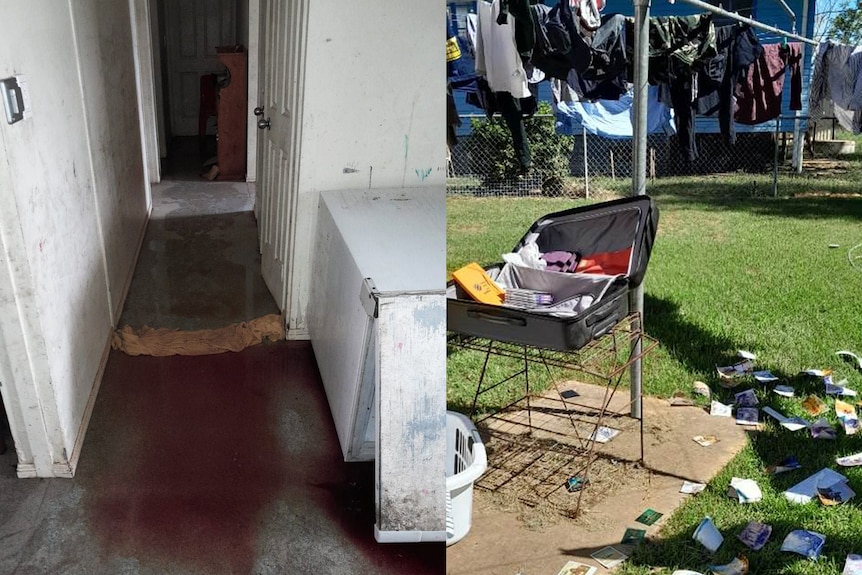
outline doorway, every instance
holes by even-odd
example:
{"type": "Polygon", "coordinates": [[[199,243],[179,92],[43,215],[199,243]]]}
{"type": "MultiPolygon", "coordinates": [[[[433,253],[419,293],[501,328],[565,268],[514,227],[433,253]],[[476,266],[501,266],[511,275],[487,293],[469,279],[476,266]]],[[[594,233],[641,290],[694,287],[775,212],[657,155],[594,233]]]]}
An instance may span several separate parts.
{"type": "MultiPolygon", "coordinates": [[[[257,96],[257,60],[259,0],[134,0],[146,4],[147,10],[136,10],[138,36],[148,33],[152,46],[138,38],[136,49],[140,61],[152,61],[151,73],[142,65],[141,74],[142,101],[150,89],[155,101],[153,112],[158,150],[147,150],[160,158],[159,175],[150,178],[154,184],[164,178],[184,181],[223,180],[255,182],[257,128],[250,120],[257,96]],[[234,52],[240,45],[244,56],[227,58],[216,51],[234,52]],[[225,173],[225,153],[237,158],[229,161],[232,167],[225,173]],[[233,62],[242,59],[242,67],[233,68],[233,62]],[[147,13],[149,21],[141,22],[141,13],[147,13]]],[[[141,118],[146,130],[148,118],[141,118]]]]}

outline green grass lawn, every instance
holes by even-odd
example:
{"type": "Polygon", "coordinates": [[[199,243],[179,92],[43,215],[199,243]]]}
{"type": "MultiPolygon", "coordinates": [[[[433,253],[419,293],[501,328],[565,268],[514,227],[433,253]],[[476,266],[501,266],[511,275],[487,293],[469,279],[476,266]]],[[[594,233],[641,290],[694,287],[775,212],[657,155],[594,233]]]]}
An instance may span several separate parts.
{"type": "MultiPolygon", "coordinates": [[[[660,209],[659,230],[645,282],[645,329],[661,346],[644,360],[644,391],[653,396],[668,397],[678,390],[689,390],[694,379],[709,383],[719,399],[731,404],[732,395],[718,386],[715,366],[733,361],[737,349],[747,349],[758,355],[757,367],[768,369],[797,388],[797,396],[816,392],[829,405],[828,419],[837,424],[832,399],[824,395],[820,381],[796,375],[805,368],[832,368],[862,395],[862,377],[833,354],[841,348],[862,352],[862,258],[852,266],[847,251],[862,242],[862,197],[847,197],[862,190],[859,153],[848,172],[826,178],[781,176],[780,198],[771,198],[771,179],[764,175],[661,179],[647,186],[660,209]]],[[[751,560],[751,574],[840,574],[847,553],[862,553],[862,467],[842,470],[860,497],[843,506],[829,508],[816,503],[795,507],[784,500],[781,491],[824,467],[836,467],[834,457],[862,451],[862,434],[848,437],[841,430],[837,441],[812,440],[806,430],[790,433],[760,414],[766,425],[702,494],[692,498],[663,524],[660,540],[644,543],[620,572],[624,574],[669,573],[680,567],[705,572],[708,564],[725,564],[742,551],[751,560]],[[778,550],[788,532],[799,527],[819,532],[827,537],[824,555],[817,563],[778,550]],[[742,507],[725,496],[731,476],[756,479],[765,493],[763,502],[742,507]],[[695,527],[703,516],[710,515],[725,536],[725,543],[713,557],[690,538],[695,527]],[[750,553],[735,536],[752,519],[772,524],[773,536],[763,550],[750,553]],[[797,455],[804,469],[770,478],[764,471],[764,465],[791,454],[797,455]]],[[[584,200],[531,198],[448,198],[447,270],[451,271],[470,261],[492,264],[513,247],[532,222],[543,214],[581,204],[584,200]]],[[[452,352],[448,362],[448,402],[452,409],[464,410],[472,401],[480,360],[472,353],[452,352]]],[[[761,401],[788,415],[804,416],[799,399],[783,399],[770,392],[771,386],[754,385],[761,401]]],[[[483,407],[504,405],[503,393],[487,398],[483,407]]],[[[625,184],[614,184],[624,194],[625,184]]]]}

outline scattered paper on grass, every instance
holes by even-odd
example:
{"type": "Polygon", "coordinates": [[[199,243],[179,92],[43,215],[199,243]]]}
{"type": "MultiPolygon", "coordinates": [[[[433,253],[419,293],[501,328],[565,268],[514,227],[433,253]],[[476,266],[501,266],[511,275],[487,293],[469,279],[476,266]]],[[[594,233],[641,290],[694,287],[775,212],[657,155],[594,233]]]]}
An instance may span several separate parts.
{"type": "Polygon", "coordinates": [[[841,466],[848,467],[857,466],[862,465],[862,452],[852,455],[840,457],[836,459],[836,463],[841,466]]]}
{"type": "Polygon", "coordinates": [[[753,361],[754,360],[756,360],[756,355],[746,350],[738,350],[737,355],[742,358],[753,361]]]}
{"type": "Polygon", "coordinates": [[[758,425],[759,421],[759,409],[752,407],[741,407],[736,410],[736,423],[739,425],[758,425]]]}
{"type": "Polygon", "coordinates": [[[721,379],[730,380],[750,374],[753,370],[753,364],[751,359],[744,359],[743,360],[734,364],[726,366],[717,366],[717,370],[721,379]]]}
{"type": "Polygon", "coordinates": [[[850,488],[848,483],[843,481],[839,481],[825,487],[818,486],[818,498],[823,505],[829,506],[838,505],[846,502],[855,497],[855,492],[850,488]]]}
{"type": "Polygon", "coordinates": [[[847,379],[843,379],[837,383],[833,384],[830,377],[824,377],[825,394],[830,395],[850,397],[854,397],[858,394],[856,391],[846,387],[847,383],[847,379]]]}
{"type": "Polygon", "coordinates": [[[568,561],[559,572],[558,575],[594,575],[598,571],[596,567],[573,561],[568,561]]]}
{"type": "Polygon", "coordinates": [[[737,406],[744,407],[753,407],[759,404],[759,402],[753,389],[749,389],[744,391],[736,393],[734,402],[737,406]]]}
{"type": "Polygon", "coordinates": [[[809,414],[813,416],[821,415],[826,409],[826,404],[818,397],[814,395],[809,395],[802,403],[802,408],[809,414]]]}
{"type": "Polygon", "coordinates": [[[805,428],[809,426],[809,422],[799,417],[788,418],[779,412],[768,406],[766,406],[761,409],[766,413],[778,421],[780,425],[791,431],[796,431],[805,428]]]}
{"type": "Polygon", "coordinates": [[[800,469],[801,465],[796,456],[792,455],[781,460],[766,467],[766,472],[771,475],[774,475],[800,469]]]}
{"type": "Polygon", "coordinates": [[[619,430],[603,426],[599,426],[596,430],[594,430],[590,437],[590,440],[600,443],[606,443],[612,439],[621,432],[619,430]]]}
{"type": "Polygon", "coordinates": [[[855,406],[849,403],[836,399],[835,406],[836,415],[841,422],[847,435],[854,435],[859,431],[860,425],[855,406]]]}
{"type": "Polygon", "coordinates": [[[663,515],[663,514],[655,510],[648,508],[639,516],[636,519],[637,522],[650,526],[659,520],[663,515]]]}
{"type": "Polygon", "coordinates": [[[647,530],[631,528],[626,528],[622,539],[620,543],[623,545],[638,545],[644,541],[647,530]]]}
{"type": "Polygon", "coordinates": [[[714,575],[746,575],[748,572],[749,564],[747,559],[743,556],[739,556],[729,563],[724,565],[712,565],[708,566],[709,571],[714,575]]]}
{"type": "Polygon", "coordinates": [[[719,441],[717,437],[713,435],[701,436],[703,435],[699,435],[691,438],[696,442],[705,447],[711,446],[719,441]]]}
{"type": "Polygon", "coordinates": [[[788,534],[781,546],[781,551],[792,552],[802,555],[812,560],[816,560],[819,556],[821,552],[826,539],[824,535],[814,532],[806,530],[794,530],[788,534]]]}
{"type": "Polygon", "coordinates": [[[601,565],[606,568],[611,568],[621,564],[629,557],[611,545],[604,548],[591,554],[591,557],[597,561],[601,565]]]}
{"type": "Polygon", "coordinates": [[[848,554],[845,563],[842,575],[862,575],[862,555],[848,554]]]}
{"type": "Polygon", "coordinates": [[[715,553],[721,545],[723,541],[723,537],[715,526],[710,517],[704,517],[699,524],[693,535],[693,539],[700,543],[711,552],[715,553]]]}
{"type": "Polygon", "coordinates": [[[786,385],[776,385],[773,391],[777,394],[786,397],[794,397],[795,393],[795,389],[793,387],[786,385]]]}
{"type": "Polygon", "coordinates": [[[862,358],[856,354],[850,351],[842,350],[835,353],[844,360],[852,364],[857,370],[862,370],[862,358]]]}
{"type": "Polygon", "coordinates": [[[814,439],[833,440],[837,438],[837,432],[833,426],[824,418],[820,418],[809,426],[809,428],[811,435],[814,439]]]}
{"type": "Polygon", "coordinates": [[[683,481],[682,488],[681,486],[680,492],[686,494],[696,494],[702,492],[706,488],[706,484],[702,483],[698,483],[687,481],[683,481]]]}
{"type": "Polygon", "coordinates": [[[828,468],[824,468],[808,477],[790,488],[783,493],[790,502],[802,504],[810,502],[813,498],[817,496],[819,486],[828,486],[833,485],[838,482],[848,482],[847,478],[841,474],[828,468]]]}
{"type": "Polygon", "coordinates": [[[831,374],[831,370],[809,369],[802,371],[801,373],[809,375],[816,377],[823,377],[831,374]]]}
{"type": "Polygon", "coordinates": [[[759,550],[767,543],[772,532],[772,526],[755,521],[751,521],[737,537],[744,545],[755,551],[759,550]]]}
{"type": "Polygon", "coordinates": [[[732,498],[737,499],[740,504],[747,503],[755,503],[762,500],[762,491],[755,480],[733,477],[728,488],[728,495],[732,498]]]}
{"type": "Polygon", "coordinates": [[[723,403],[713,400],[712,399],[710,410],[710,416],[732,417],[732,406],[723,404],[723,403]]]}
{"type": "Polygon", "coordinates": [[[767,383],[779,380],[779,378],[774,375],[768,370],[754,371],[753,375],[756,380],[761,383],[767,383]]]}
{"type": "Polygon", "coordinates": [[[848,403],[841,400],[835,400],[835,407],[836,415],[840,418],[851,417],[855,419],[857,418],[857,413],[855,407],[851,404],[848,403]]]}

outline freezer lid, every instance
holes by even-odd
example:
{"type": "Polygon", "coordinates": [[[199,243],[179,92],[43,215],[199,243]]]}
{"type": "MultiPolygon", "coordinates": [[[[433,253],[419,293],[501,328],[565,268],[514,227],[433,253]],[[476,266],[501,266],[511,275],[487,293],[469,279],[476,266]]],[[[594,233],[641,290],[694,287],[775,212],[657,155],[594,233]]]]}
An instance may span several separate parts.
{"type": "Polygon", "coordinates": [[[632,287],[640,285],[645,275],[657,229],[658,219],[658,210],[652,198],[644,195],[609,201],[548,214],[536,221],[513,249],[515,253],[528,243],[536,243],[541,253],[556,251],[580,252],[584,257],[590,254],[615,252],[631,247],[627,276],[632,287]]]}

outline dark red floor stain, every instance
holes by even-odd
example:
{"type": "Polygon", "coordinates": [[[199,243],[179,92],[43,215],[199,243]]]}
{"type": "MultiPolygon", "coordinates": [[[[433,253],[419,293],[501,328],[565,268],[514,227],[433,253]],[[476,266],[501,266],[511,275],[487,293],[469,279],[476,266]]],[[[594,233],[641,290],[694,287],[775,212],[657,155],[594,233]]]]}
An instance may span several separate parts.
{"type": "MultiPolygon", "coordinates": [[[[316,525],[333,524],[368,562],[362,571],[384,574],[438,575],[445,573],[445,548],[442,544],[382,545],[374,541],[374,463],[346,464],[343,460],[309,342],[281,342],[250,348],[242,352],[200,357],[131,357],[112,351],[92,418],[76,479],[85,487],[90,524],[106,555],[131,557],[164,567],[165,573],[181,570],[209,574],[254,572],[255,556],[262,551],[255,543],[273,501],[312,503],[311,516],[301,518],[312,533],[316,525]],[[287,409],[300,419],[303,439],[287,453],[277,435],[278,421],[287,409]]],[[[284,544],[298,534],[284,533],[284,544]]]]}
{"type": "Polygon", "coordinates": [[[113,429],[113,437],[103,439],[103,469],[90,469],[97,477],[91,489],[91,525],[111,551],[132,557],[159,557],[207,572],[250,573],[255,559],[255,536],[262,514],[283,488],[291,462],[280,446],[275,430],[274,394],[278,393],[289,367],[285,365],[283,349],[276,346],[203,357],[134,358],[116,354],[110,358],[98,407],[112,421],[102,423],[103,432],[113,429]]]}

